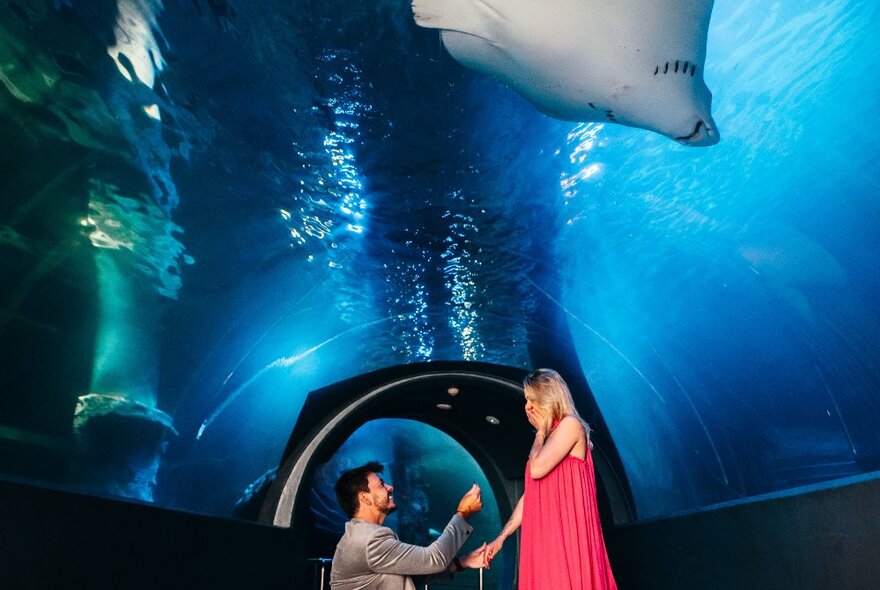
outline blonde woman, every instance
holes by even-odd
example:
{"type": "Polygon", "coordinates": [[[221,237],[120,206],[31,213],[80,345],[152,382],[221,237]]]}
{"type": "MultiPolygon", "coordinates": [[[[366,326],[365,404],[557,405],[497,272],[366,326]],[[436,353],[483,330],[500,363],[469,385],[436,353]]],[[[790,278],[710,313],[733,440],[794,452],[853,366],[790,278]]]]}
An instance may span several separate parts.
{"type": "Polygon", "coordinates": [[[521,544],[519,566],[519,590],[613,590],[617,588],[606,552],[597,509],[595,479],[590,449],[589,429],[576,410],[566,383],[557,372],[549,369],[537,369],[524,378],[525,410],[528,420],[536,430],[535,438],[526,466],[524,493],[500,534],[487,548],[487,559],[491,561],[501,549],[505,539],[521,527],[521,544]]]}

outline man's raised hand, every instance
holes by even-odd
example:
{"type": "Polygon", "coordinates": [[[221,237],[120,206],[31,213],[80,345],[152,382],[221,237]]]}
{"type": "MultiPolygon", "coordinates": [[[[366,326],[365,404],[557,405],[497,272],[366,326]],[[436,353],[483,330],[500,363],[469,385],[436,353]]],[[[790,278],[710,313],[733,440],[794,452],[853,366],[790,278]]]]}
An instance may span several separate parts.
{"type": "Polygon", "coordinates": [[[482,509],[481,491],[478,485],[475,482],[472,487],[462,498],[458,506],[457,511],[465,519],[478,512],[482,509]]]}

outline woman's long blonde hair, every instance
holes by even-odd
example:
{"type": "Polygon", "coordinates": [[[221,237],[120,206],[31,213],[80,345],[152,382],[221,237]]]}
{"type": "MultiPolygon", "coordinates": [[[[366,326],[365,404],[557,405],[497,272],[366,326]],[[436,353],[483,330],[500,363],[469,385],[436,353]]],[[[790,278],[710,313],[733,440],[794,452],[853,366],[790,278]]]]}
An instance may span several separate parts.
{"type": "Polygon", "coordinates": [[[569,388],[559,373],[551,369],[542,368],[534,370],[524,378],[523,383],[525,397],[541,410],[545,417],[540,427],[546,438],[550,433],[554,420],[559,420],[568,415],[574,416],[583,424],[587,441],[590,441],[590,429],[587,423],[580,416],[574,404],[569,388]]]}

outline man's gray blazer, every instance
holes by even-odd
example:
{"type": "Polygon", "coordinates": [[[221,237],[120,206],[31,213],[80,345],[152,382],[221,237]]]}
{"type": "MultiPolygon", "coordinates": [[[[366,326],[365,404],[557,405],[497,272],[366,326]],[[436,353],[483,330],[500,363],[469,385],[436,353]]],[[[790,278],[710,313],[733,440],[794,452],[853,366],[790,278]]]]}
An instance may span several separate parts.
{"type": "Polygon", "coordinates": [[[461,516],[456,513],[436,541],[425,548],[401,542],[390,528],[373,524],[354,518],[346,523],[345,532],[336,548],[331,571],[330,586],[334,590],[416,590],[415,583],[411,576],[431,575],[444,572],[473,530],[461,516]]]}

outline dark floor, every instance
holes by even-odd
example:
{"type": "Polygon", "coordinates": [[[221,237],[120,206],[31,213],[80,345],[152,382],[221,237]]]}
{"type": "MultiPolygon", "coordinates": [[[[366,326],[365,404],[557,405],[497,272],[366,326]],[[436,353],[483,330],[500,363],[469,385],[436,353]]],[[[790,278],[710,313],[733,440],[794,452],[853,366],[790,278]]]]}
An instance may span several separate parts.
{"type": "MultiPolygon", "coordinates": [[[[200,588],[314,588],[310,566],[302,558],[301,531],[279,529],[248,522],[205,517],[138,504],[88,496],[16,482],[0,482],[0,588],[146,588],[187,585],[200,588]]],[[[880,579],[880,478],[833,488],[607,530],[607,540],[620,590],[698,589],[703,590],[878,590],[880,579]]],[[[473,586],[478,587],[478,573],[468,572],[473,586]]]]}

